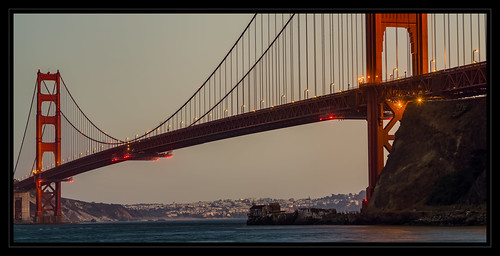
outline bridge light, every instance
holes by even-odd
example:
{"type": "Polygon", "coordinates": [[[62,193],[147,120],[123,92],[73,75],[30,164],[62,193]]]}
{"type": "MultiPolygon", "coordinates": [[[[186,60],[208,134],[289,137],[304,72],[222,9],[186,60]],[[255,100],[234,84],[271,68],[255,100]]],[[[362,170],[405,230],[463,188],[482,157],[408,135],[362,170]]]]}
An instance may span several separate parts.
{"type": "Polygon", "coordinates": [[[364,82],[364,76],[360,76],[359,78],[358,76],[358,82],[359,84],[363,84],[364,82]]]}

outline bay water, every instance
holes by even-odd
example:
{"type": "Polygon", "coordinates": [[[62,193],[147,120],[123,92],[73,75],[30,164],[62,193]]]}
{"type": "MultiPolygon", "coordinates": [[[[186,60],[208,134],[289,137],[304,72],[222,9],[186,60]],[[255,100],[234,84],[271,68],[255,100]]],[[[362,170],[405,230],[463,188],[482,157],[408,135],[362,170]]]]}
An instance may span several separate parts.
{"type": "Polygon", "coordinates": [[[182,243],[194,244],[198,243],[207,244],[215,243],[236,244],[256,243],[261,244],[300,244],[304,243],[321,245],[325,243],[370,244],[374,243],[391,244],[421,243],[462,245],[463,244],[483,244],[487,242],[487,228],[483,226],[408,226],[386,225],[308,225],[252,226],[246,225],[246,219],[201,219],[199,220],[180,220],[128,222],[87,223],[54,225],[14,225],[12,242],[17,245],[30,245],[42,243],[69,244],[81,244],[85,243],[98,244],[146,244],[169,243],[175,244],[182,243]]]}

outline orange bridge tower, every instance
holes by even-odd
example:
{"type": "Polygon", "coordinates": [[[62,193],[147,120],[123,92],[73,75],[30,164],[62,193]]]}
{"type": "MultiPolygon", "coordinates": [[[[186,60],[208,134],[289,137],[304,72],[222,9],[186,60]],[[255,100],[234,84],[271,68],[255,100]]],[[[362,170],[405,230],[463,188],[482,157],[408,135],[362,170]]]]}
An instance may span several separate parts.
{"type": "Polygon", "coordinates": [[[369,185],[366,190],[368,202],[372,196],[377,179],[384,166],[384,148],[391,150],[391,144],[387,141],[394,140],[394,135],[388,134],[393,125],[402,118],[407,102],[395,104],[385,98],[377,88],[376,84],[382,82],[382,57],[384,33],[387,27],[401,27],[406,28],[409,34],[411,49],[413,75],[423,74],[428,72],[428,46],[427,23],[427,14],[419,13],[371,13],[366,14],[367,80],[369,87],[367,91],[368,154],[369,174],[369,185]],[[383,122],[383,116],[384,108],[393,112],[392,120],[384,127],[383,122]]]}
{"type": "Polygon", "coordinates": [[[35,223],[62,223],[61,198],[61,181],[51,180],[45,180],[42,173],[44,153],[53,153],[55,166],[61,165],[61,126],[60,103],[60,74],[58,70],[56,74],[42,73],[38,69],[37,78],[37,104],[36,127],[36,168],[34,175],[36,186],[36,206],[35,223]],[[42,110],[42,106],[44,102],[49,102],[48,107],[47,115],[43,115],[42,110]],[[54,81],[54,86],[49,89],[45,81],[54,81]],[[54,138],[53,141],[44,141],[44,137],[49,138],[54,138]],[[50,124],[55,129],[46,129],[50,124]],[[54,131],[53,136],[47,133],[54,131]],[[43,93],[44,87],[48,94],[43,93]],[[49,110],[55,107],[55,111],[49,110]],[[52,111],[56,115],[51,115],[52,111]]]}

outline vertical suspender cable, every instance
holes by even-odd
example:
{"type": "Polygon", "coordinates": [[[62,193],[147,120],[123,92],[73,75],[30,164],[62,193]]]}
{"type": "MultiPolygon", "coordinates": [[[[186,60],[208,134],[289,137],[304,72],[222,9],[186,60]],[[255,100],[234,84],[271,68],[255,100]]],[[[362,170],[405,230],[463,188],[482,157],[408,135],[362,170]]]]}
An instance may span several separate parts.
{"type": "MultiPolygon", "coordinates": [[[[405,32],[406,42],[406,46],[407,52],[406,57],[407,61],[406,66],[405,76],[406,78],[408,74],[409,76],[410,68],[410,47],[409,36],[408,34],[410,25],[409,16],[411,15],[407,15],[407,25],[408,29],[406,34],[405,32]]],[[[432,53],[433,53],[433,47],[432,49],[432,53]]],[[[431,40],[431,44],[432,46],[432,42],[431,40]]],[[[433,54],[431,54],[431,58],[432,56],[433,54]]],[[[427,65],[427,63],[424,64],[427,65]]],[[[432,30],[431,33],[432,35],[432,30]]],[[[429,70],[431,70],[430,68],[429,70]]]]}
{"type": "Polygon", "coordinates": [[[465,26],[464,19],[465,21],[464,14],[463,12],[462,14],[462,37],[463,41],[462,43],[463,49],[462,47],[463,51],[463,65],[465,65],[465,26]]]}
{"type": "MultiPolygon", "coordinates": [[[[288,64],[289,60],[287,60],[287,35],[290,33],[287,33],[287,29],[283,30],[283,56],[284,54],[283,68],[284,72],[283,76],[283,80],[284,86],[283,84],[284,90],[284,94],[285,96],[284,103],[286,103],[288,98],[290,98],[290,95],[288,95],[288,90],[287,86],[288,79],[287,81],[287,76],[289,72],[287,72],[287,62],[288,64]]],[[[282,23],[284,27],[284,16],[282,16],[282,23]]]]}
{"type": "MultiPolygon", "coordinates": [[[[280,59],[281,61],[280,54],[280,41],[281,37],[280,36],[277,40],[275,47],[275,67],[276,71],[275,74],[276,78],[275,89],[275,105],[279,105],[280,103],[281,82],[280,71],[280,59]]],[[[277,34],[277,13],[275,16],[275,37],[277,34]]]]}
{"type": "Polygon", "coordinates": [[[340,62],[341,50],[341,39],[342,37],[340,23],[341,25],[341,14],[337,14],[337,49],[339,62],[337,66],[338,68],[339,79],[339,83],[338,87],[340,92],[342,84],[342,82],[341,77],[342,79],[341,67],[343,64],[344,63],[340,62]],[[339,32],[340,30],[340,34],[339,32]]]}
{"type": "Polygon", "coordinates": [[[437,49],[436,44],[437,40],[436,35],[436,14],[432,14],[433,22],[433,49],[435,49],[435,51],[433,55],[434,65],[434,70],[431,71],[433,71],[437,70],[437,49]]]}
{"type": "MultiPolygon", "coordinates": [[[[260,108],[264,107],[263,106],[262,104],[264,99],[263,88],[264,90],[264,83],[263,78],[264,80],[263,71],[264,60],[260,64],[260,99],[261,103],[260,104],[260,108]]],[[[260,17],[261,25],[261,36],[260,34],[261,42],[261,54],[265,53],[264,52],[263,41],[263,15],[262,13],[260,17]]],[[[227,91],[226,92],[227,94],[227,91]]]]}
{"type": "Polygon", "coordinates": [[[472,37],[473,39],[472,33],[473,35],[472,30],[472,13],[470,13],[469,16],[469,23],[470,33],[469,31],[470,35],[470,45],[471,59],[470,63],[473,63],[473,57],[474,53],[473,42],[472,37]]]}
{"type": "Polygon", "coordinates": [[[362,72],[365,77],[367,77],[366,70],[366,62],[365,53],[366,47],[367,46],[363,47],[363,43],[364,43],[366,44],[366,40],[365,35],[366,37],[365,29],[366,15],[362,16],[361,28],[362,34],[362,68],[362,72]],[[363,18],[364,16],[364,20],[363,18]]]}
{"type": "Polygon", "coordinates": [[[481,42],[480,38],[481,40],[480,25],[480,14],[478,14],[478,61],[481,61],[481,42]]]}
{"type": "Polygon", "coordinates": [[[333,44],[333,20],[332,15],[334,15],[330,13],[329,16],[329,26],[330,44],[330,84],[331,82],[330,89],[330,93],[332,93],[332,86],[334,83],[334,66],[333,62],[334,58],[334,54],[333,49],[334,49],[333,44]]]}
{"type": "Polygon", "coordinates": [[[446,52],[447,48],[446,47],[446,34],[445,15],[447,14],[443,14],[443,35],[444,41],[443,39],[444,46],[443,44],[444,54],[444,69],[446,69],[447,68],[446,63],[447,59],[446,52]]]}
{"type": "MultiPolygon", "coordinates": [[[[306,92],[310,91],[309,90],[309,78],[308,74],[309,69],[308,60],[308,25],[307,12],[305,15],[305,36],[306,42],[305,40],[306,56],[306,92]]],[[[305,96],[306,100],[307,99],[309,94],[307,93],[305,96]]]]}
{"type": "MultiPolygon", "coordinates": [[[[399,77],[399,73],[398,56],[398,29],[396,26],[395,30],[396,38],[396,74],[393,75],[396,77],[392,77],[395,79],[399,77]]],[[[396,13],[396,23],[398,23],[397,17],[398,17],[396,13]]]]}
{"type": "Polygon", "coordinates": [[[291,102],[294,102],[294,67],[293,62],[294,64],[293,55],[293,20],[290,24],[290,98],[291,102]]]}
{"type": "MultiPolygon", "coordinates": [[[[248,75],[248,84],[247,82],[248,92],[247,91],[248,98],[247,102],[248,106],[248,110],[250,110],[251,104],[251,89],[252,85],[251,81],[251,75],[248,75]]],[[[250,70],[251,64],[251,33],[249,28],[248,35],[248,67],[250,70]]]]}
{"type": "Polygon", "coordinates": [[[346,64],[347,70],[347,90],[351,89],[350,88],[350,78],[351,76],[349,66],[349,59],[350,61],[349,52],[349,18],[350,14],[349,13],[346,19],[346,38],[347,40],[346,45],[347,51],[346,49],[346,54],[347,66],[346,64]]]}
{"type": "Polygon", "coordinates": [[[448,27],[447,25],[448,31],[448,67],[451,68],[451,48],[450,43],[451,39],[450,32],[450,14],[447,13],[446,15],[448,22],[448,27]]]}
{"type": "MultiPolygon", "coordinates": [[[[264,103],[264,61],[262,61],[262,63],[260,65],[260,99],[261,101],[260,108],[262,108],[264,107],[262,103],[264,103]]],[[[264,54],[264,14],[261,14],[260,17],[260,46],[262,53],[260,54],[264,54]]]]}
{"type": "Polygon", "coordinates": [[[344,14],[342,14],[340,28],[341,26],[341,33],[340,31],[341,39],[341,65],[340,65],[342,70],[341,73],[341,77],[342,81],[341,82],[342,90],[344,90],[344,76],[345,78],[344,69],[344,34],[343,32],[344,28],[343,24],[344,18],[344,14]]]}
{"type": "Polygon", "coordinates": [[[313,41],[314,49],[313,47],[314,53],[314,59],[313,57],[314,65],[314,85],[315,91],[314,89],[315,98],[317,95],[317,80],[316,57],[316,13],[313,13],[313,41]]]}
{"type": "Polygon", "coordinates": [[[324,15],[325,14],[321,13],[321,35],[322,53],[321,51],[322,59],[322,93],[324,96],[325,92],[325,47],[324,28],[324,15]]]}
{"type": "MultiPolygon", "coordinates": [[[[267,93],[266,97],[267,102],[267,106],[271,106],[271,99],[270,72],[270,58],[271,54],[266,54],[266,87],[267,93]]],[[[270,43],[270,14],[268,14],[268,18],[267,25],[268,25],[267,32],[267,45],[271,44],[270,43]]]]}
{"type": "MultiPolygon", "coordinates": [[[[354,43],[356,50],[356,55],[355,59],[356,63],[356,70],[354,78],[359,77],[359,72],[358,68],[359,66],[358,49],[358,14],[355,14],[355,45],[354,43]]],[[[357,80],[358,82],[358,88],[359,86],[359,80],[357,80]]]]}
{"type": "MultiPolygon", "coordinates": [[[[244,62],[245,56],[244,57],[245,50],[244,39],[245,35],[243,35],[241,43],[241,48],[240,46],[241,52],[241,59],[240,57],[241,63],[241,69],[238,69],[242,72],[241,76],[238,73],[238,77],[242,77],[244,76],[245,70],[244,64],[246,63],[244,62]]],[[[244,110],[242,106],[245,104],[245,79],[242,79],[241,82],[241,86],[237,86],[240,87],[236,89],[239,89],[241,92],[241,96],[240,101],[241,99],[242,104],[237,106],[240,111],[240,114],[244,112],[244,110]]]]}
{"type": "Polygon", "coordinates": [[[387,36],[388,32],[387,29],[385,29],[384,34],[384,52],[385,68],[385,79],[388,80],[388,76],[387,59],[387,44],[388,34],[387,36]]]}
{"type": "Polygon", "coordinates": [[[301,100],[302,99],[301,94],[302,96],[301,85],[301,56],[300,37],[300,14],[298,14],[297,17],[297,35],[298,41],[297,39],[298,47],[298,52],[297,50],[298,56],[298,84],[299,96],[299,100],[301,100]]]}
{"type": "Polygon", "coordinates": [[[351,83],[352,81],[351,88],[355,87],[354,86],[355,80],[354,67],[354,63],[355,61],[353,51],[354,46],[353,35],[354,28],[353,27],[353,14],[349,14],[351,18],[351,27],[350,31],[351,37],[351,76],[352,78],[351,83]]]}
{"type": "Polygon", "coordinates": [[[459,44],[459,25],[458,16],[459,16],[457,12],[456,17],[456,34],[457,50],[457,66],[460,66],[460,62],[458,61],[460,61],[459,44]]]}
{"type": "Polygon", "coordinates": [[[436,28],[436,14],[433,14],[433,27],[434,37],[433,35],[434,41],[434,46],[435,50],[434,57],[433,57],[435,62],[434,63],[434,69],[437,70],[437,45],[436,28]]]}
{"type": "MultiPolygon", "coordinates": [[[[255,19],[254,28],[254,62],[256,62],[257,58],[257,22],[255,19]]],[[[257,99],[257,69],[255,69],[254,74],[254,92],[253,96],[254,98],[254,105],[253,109],[256,109],[257,105],[256,101],[257,99]]],[[[222,98],[222,95],[219,97],[222,98]]]]}

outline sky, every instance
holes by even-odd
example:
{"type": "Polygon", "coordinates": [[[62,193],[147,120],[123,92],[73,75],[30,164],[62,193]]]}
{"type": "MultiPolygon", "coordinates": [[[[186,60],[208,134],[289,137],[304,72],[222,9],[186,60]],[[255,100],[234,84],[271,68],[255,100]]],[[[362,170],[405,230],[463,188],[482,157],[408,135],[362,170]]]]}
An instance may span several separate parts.
{"type": "MultiPolygon", "coordinates": [[[[55,72],[59,70],[69,90],[87,116],[103,130],[118,138],[133,137],[157,125],[168,117],[184,103],[208,77],[234,43],[254,14],[15,14],[13,23],[14,75],[14,157],[17,157],[31,100],[37,70],[55,72]]],[[[367,139],[366,120],[332,120],[222,140],[173,151],[174,157],[153,162],[131,161],[100,168],[75,176],[73,183],[62,183],[62,197],[87,201],[124,204],[190,202],[245,198],[315,198],[340,193],[357,193],[368,186],[367,139]]],[[[24,176],[28,171],[17,171],[15,177],[24,176]]]]}

